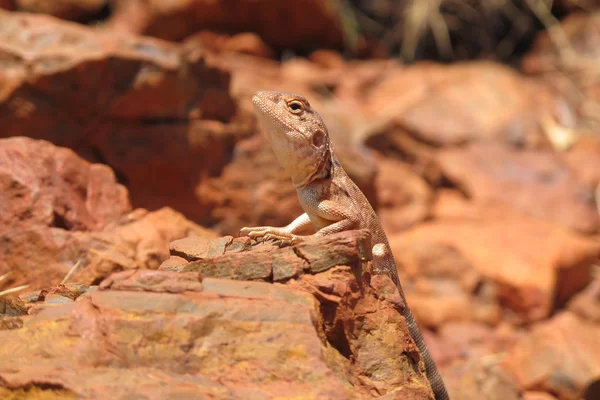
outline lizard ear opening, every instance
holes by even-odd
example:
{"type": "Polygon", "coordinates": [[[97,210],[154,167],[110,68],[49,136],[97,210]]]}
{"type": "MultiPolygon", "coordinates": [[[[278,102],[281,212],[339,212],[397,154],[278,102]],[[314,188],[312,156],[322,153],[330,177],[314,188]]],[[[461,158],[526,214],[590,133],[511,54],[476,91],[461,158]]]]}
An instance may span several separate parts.
{"type": "Polygon", "coordinates": [[[324,144],[326,140],[326,136],[324,132],[321,130],[317,130],[312,136],[312,144],[316,147],[320,147],[324,144]]]}

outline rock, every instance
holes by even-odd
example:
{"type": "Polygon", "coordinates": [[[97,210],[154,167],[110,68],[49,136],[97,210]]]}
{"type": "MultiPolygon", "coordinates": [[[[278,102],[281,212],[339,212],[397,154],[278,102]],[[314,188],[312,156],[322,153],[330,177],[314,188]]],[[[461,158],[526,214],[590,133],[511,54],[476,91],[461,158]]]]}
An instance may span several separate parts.
{"type": "Polygon", "coordinates": [[[12,317],[26,315],[27,311],[25,304],[19,299],[11,299],[0,297],[0,319],[3,319],[5,317],[12,317]]]}
{"type": "Polygon", "coordinates": [[[600,221],[594,199],[594,188],[578,180],[576,174],[562,162],[554,152],[524,151],[514,152],[505,147],[495,144],[474,143],[463,148],[442,150],[437,157],[442,172],[454,185],[458,187],[469,197],[478,202],[489,203],[504,203],[535,217],[550,220],[585,233],[597,232],[600,221]]]}
{"type": "Polygon", "coordinates": [[[169,246],[169,251],[172,256],[180,256],[184,258],[188,261],[198,260],[204,258],[212,257],[223,254],[229,246],[234,241],[234,237],[228,236],[212,240],[205,237],[195,236],[191,236],[171,242],[169,246]]]}
{"type": "Polygon", "coordinates": [[[6,234],[11,230],[34,226],[54,227],[72,231],[98,231],[110,224],[117,223],[123,214],[131,211],[127,190],[116,182],[116,177],[109,167],[99,164],[92,164],[82,159],[69,149],[57,147],[46,141],[38,141],[22,137],[0,139],[0,216],[0,234],[6,234]]]}
{"type": "Polygon", "coordinates": [[[465,252],[450,242],[444,243],[434,240],[403,240],[404,235],[391,235],[390,242],[399,268],[408,279],[401,279],[406,292],[408,301],[417,320],[424,326],[437,328],[451,321],[475,321],[490,324],[497,324],[502,316],[498,301],[498,289],[496,283],[481,274],[465,252]],[[404,244],[396,247],[399,242],[404,244]]]}
{"type": "MultiPolygon", "coordinates": [[[[356,231],[346,231],[320,238],[313,238],[292,246],[283,248],[271,247],[264,247],[262,251],[225,252],[221,255],[202,257],[185,265],[180,271],[186,272],[199,272],[202,276],[215,277],[243,280],[262,280],[279,282],[295,278],[305,273],[315,274],[339,265],[359,266],[364,259],[371,260],[371,236],[367,229],[356,231]]],[[[181,253],[183,247],[179,245],[180,253],[187,260],[193,258],[188,254],[197,254],[202,253],[207,244],[201,243],[199,247],[199,251],[190,246],[187,253],[181,253]]],[[[171,255],[178,255],[173,250],[171,255]]],[[[211,242],[210,247],[214,247],[211,242]]]]}
{"type": "MultiPolygon", "coordinates": [[[[286,285],[205,278],[194,272],[128,271],[113,274],[101,283],[100,289],[77,301],[38,308],[25,325],[8,335],[0,329],[0,340],[7,345],[0,347],[0,392],[5,398],[25,386],[39,389],[56,396],[118,398],[122,397],[175,398],[203,395],[220,397],[271,397],[293,395],[334,399],[371,397],[374,393],[392,398],[434,399],[426,380],[424,364],[401,316],[399,294],[388,276],[373,276],[353,269],[363,267],[358,256],[364,251],[362,242],[355,239],[366,231],[349,231],[336,236],[337,248],[331,237],[299,244],[296,249],[314,268],[332,262],[338,266],[320,273],[304,275],[286,285]]],[[[220,256],[259,253],[267,261],[276,251],[265,246],[253,251],[226,253],[220,256]]]]}
{"type": "Polygon", "coordinates": [[[522,388],[529,390],[541,390],[555,394],[560,399],[573,400],[581,398],[589,385],[598,380],[600,376],[600,351],[598,339],[600,335],[600,326],[595,323],[588,322],[569,312],[562,312],[551,319],[535,325],[530,334],[520,340],[514,348],[508,353],[505,364],[517,380],[522,388]]]}
{"type": "Polygon", "coordinates": [[[557,398],[545,392],[535,391],[528,391],[524,393],[523,394],[523,400],[557,400],[557,398]]]}
{"type": "Polygon", "coordinates": [[[249,32],[237,34],[232,36],[223,34],[219,34],[211,31],[202,31],[188,37],[184,42],[184,46],[188,48],[202,48],[216,53],[229,52],[250,55],[256,57],[260,57],[269,59],[274,57],[274,52],[257,34],[249,32]]]}
{"type": "Polygon", "coordinates": [[[323,49],[319,49],[312,52],[308,57],[310,61],[323,68],[332,69],[337,69],[345,67],[345,61],[341,54],[336,51],[323,49]]]}
{"type": "Polygon", "coordinates": [[[3,67],[0,76],[0,119],[4,122],[0,137],[27,136],[48,140],[57,145],[69,147],[88,160],[108,164],[113,168],[120,181],[128,185],[134,204],[151,209],[172,206],[197,221],[209,222],[208,212],[194,190],[204,176],[217,176],[231,156],[233,146],[239,138],[252,133],[253,120],[236,113],[236,106],[229,94],[229,73],[219,67],[212,65],[201,51],[183,52],[179,46],[154,39],[99,31],[40,15],[0,12],[0,63],[3,67]],[[159,181],[171,183],[167,185],[156,185],[159,181]]]}
{"type": "Polygon", "coordinates": [[[597,117],[597,105],[600,100],[600,83],[594,78],[600,61],[600,38],[598,34],[598,27],[600,23],[600,10],[585,12],[573,13],[561,20],[560,27],[562,42],[558,47],[554,37],[545,30],[541,31],[528,54],[523,58],[521,67],[526,74],[541,78],[549,82],[568,100],[575,112],[574,125],[581,129],[596,131],[600,128],[597,117]]]}
{"type": "Polygon", "coordinates": [[[108,0],[64,0],[54,1],[32,0],[15,0],[16,5],[18,10],[27,12],[49,14],[56,17],[64,19],[81,21],[98,14],[104,7],[108,6],[108,0]]]}
{"type": "Polygon", "coordinates": [[[595,187],[600,184],[600,140],[597,135],[581,136],[568,151],[561,152],[560,156],[571,170],[577,175],[577,179],[589,187],[595,187]]]}
{"type": "Polygon", "coordinates": [[[334,398],[352,398],[350,393],[323,360],[320,340],[314,328],[311,317],[313,305],[301,295],[276,296],[282,290],[267,284],[250,300],[241,289],[248,283],[231,283],[238,286],[237,295],[220,293],[206,287],[203,293],[187,292],[177,294],[107,290],[95,292],[89,300],[46,309],[34,316],[26,328],[11,331],[11,343],[0,351],[11,349],[11,354],[2,354],[0,366],[4,396],[10,395],[24,384],[35,387],[41,379],[54,383],[46,390],[57,396],[64,391],[71,396],[113,398],[140,396],[155,399],[205,396],[228,397],[268,397],[282,395],[292,387],[295,393],[315,393],[334,398]],[[37,346],[26,345],[26,336],[38,334],[37,346]],[[265,372],[271,376],[269,380],[260,379],[265,372]],[[56,369],[55,364],[64,364],[68,367],[56,369]]]}
{"type": "MultiPolygon", "coordinates": [[[[364,133],[370,144],[383,151],[391,147],[405,153],[411,150],[405,142],[411,138],[435,146],[453,145],[483,140],[495,141],[513,147],[547,147],[547,140],[539,125],[539,119],[548,112],[556,113],[568,106],[548,86],[535,80],[524,78],[509,68],[488,62],[471,62],[449,65],[423,63],[408,67],[392,66],[382,73],[369,88],[367,95],[356,93],[357,98],[365,97],[364,110],[369,119],[377,121],[376,125],[364,133]]],[[[356,90],[363,90],[359,85],[356,90]]]]}
{"type": "Polygon", "coordinates": [[[174,274],[166,271],[138,270],[130,270],[111,275],[100,284],[100,289],[104,290],[108,289],[130,291],[139,291],[167,293],[181,293],[189,291],[195,291],[200,292],[204,289],[201,283],[202,279],[200,275],[194,272],[174,274]]]}
{"type": "Polygon", "coordinates": [[[518,383],[511,375],[509,371],[499,363],[497,359],[490,357],[471,360],[457,364],[445,371],[446,383],[450,397],[455,400],[483,399],[496,400],[521,400],[520,390],[518,383]]]}
{"type": "Polygon", "coordinates": [[[441,361],[441,365],[447,365],[451,366],[454,362],[473,361],[480,359],[492,358],[496,355],[500,355],[511,349],[522,334],[510,324],[506,323],[501,323],[494,326],[477,322],[469,321],[460,321],[456,322],[450,322],[442,325],[438,331],[438,339],[439,345],[445,352],[444,357],[441,361]]]}
{"type": "Polygon", "coordinates": [[[3,283],[7,288],[29,283],[31,289],[43,287],[60,282],[75,264],[79,264],[70,278],[71,281],[89,285],[102,280],[112,272],[126,269],[143,268],[157,269],[162,261],[168,258],[168,243],[172,240],[192,234],[214,236],[214,234],[196,225],[171,209],[167,208],[133,218],[103,232],[70,232],[59,228],[33,227],[10,232],[2,236],[0,270],[0,274],[12,270],[11,278],[3,283]]]}
{"type": "MultiPolygon", "coordinates": [[[[439,269],[430,271],[433,288],[421,288],[421,295],[456,293],[457,284],[468,276],[458,272],[453,286],[434,281],[441,278],[450,279],[454,270],[470,271],[466,265],[471,265],[481,278],[464,280],[460,287],[470,296],[475,296],[485,313],[488,322],[495,322],[490,313],[496,301],[509,308],[523,321],[535,321],[546,317],[554,310],[562,305],[591,281],[591,268],[600,250],[598,241],[572,233],[559,225],[513,213],[503,213],[501,218],[491,216],[466,219],[446,218],[419,225],[403,233],[388,237],[400,272],[409,279],[404,279],[408,300],[416,316],[431,321],[431,308],[421,309],[412,293],[420,294],[408,283],[416,281],[418,276],[426,275],[432,266],[439,269]],[[480,280],[484,285],[477,284],[480,280]]],[[[476,302],[461,302],[466,308],[446,316],[444,320],[454,320],[468,314],[467,320],[475,317],[476,302]]],[[[447,309],[443,301],[444,297],[440,297],[439,310],[447,309]]]]}
{"type": "Polygon", "coordinates": [[[428,216],[433,202],[433,191],[426,181],[406,164],[390,158],[380,158],[376,184],[378,196],[377,198],[379,206],[378,213],[385,231],[389,235],[402,231],[425,220],[428,216]]]}
{"type": "Polygon", "coordinates": [[[288,5],[275,0],[263,1],[243,0],[234,4],[223,0],[214,1],[196,0],[179,0],[166,3],[160,0],[152,0],[141,2],[133,2],[126,0],[117,0],[115,11],[109,22],[110,29],[130,32],[152,36],[167,40],[178,41],[200,30],[206,30],[232,32],[255,32],[266,42],[278,50],[291,49],[297,52],[312,50],[317,42],[320,47],[341,48],[344,42],[342,23],[339,12],[336,8],[316,0],[303,1],[302,7],[290,12],[288,5]]]}
{"type": "Polygon", "coordinates": [[[115,270],[138,268],[158,268],[159,264],[169,256],[168,242],[194,234],[213,238],[215,234],[196,225],[171,209],[166,208],[153,212],[138,209],[132,212],[126,188],[117,183],[113,171],[105,165],[92,164],[80,158],[71,150],[54,146],[48,142],[22,138],[0,139],[0,204],[0,275],[11,272],[7,279],[2,281],[2,289],[28,284],[33,289],[59,283],[73,269],[70,279],[89,285],[102,279],[115,270]]]}
{"type": "Polygon", "coordinates": [[[159,270],[166,271],[177,272],[181,272],[186,265],[189,264],[189,261],[182,257],[176,256],[170,256],[167,260],[163,261],[159,267],[159,270]]]}
{"type": "Polygon", "coordinates": [[[585,289],[575,295],[568,303],[568,309],[575,314],[584,320],[593,322],[600,323],[600,278],[596,277],[585,289]]]}

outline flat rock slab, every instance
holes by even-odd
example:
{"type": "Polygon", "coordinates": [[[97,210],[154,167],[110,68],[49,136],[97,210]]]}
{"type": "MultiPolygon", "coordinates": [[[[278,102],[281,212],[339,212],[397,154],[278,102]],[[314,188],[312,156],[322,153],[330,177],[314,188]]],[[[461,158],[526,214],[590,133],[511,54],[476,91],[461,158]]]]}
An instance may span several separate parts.
{"type": "Polygon", "coordinates": [[[199,272],[202,276],[246,280],[258,280],[280,282],[294,278],[304,273],[318,273],[339,265],[357,266],[363,262],[371,259],[371,237],[368,229],[345,232],[316,239],[311,239],[293,246],[280,247],[272,246],[266,243],[258,245],[254,252],[247,238],[237,238],[227,237],[215,239],[196,237],[190,237],[170,243],[171,258],[163,263],[159,269],[186,272],[199,272]]]}
{"type": "Polygon", "coordinates": [[[45,310],[30,319],[22,329],[0,332],[4,344],[0,349],[0,373],[5,393],[25,387],[53,388],[46,391],[63,391],[75,396],[122,399],[140,396],[151,399],[216,397],[221,398],[269,398],[294,393],[314,398],[356,398],[324,362],[322,344],[313,324],[314,305],[310,298],[270,284],[227,281],[207,283],[202,292],[169,293],[145,292],[126,290],[103,290],[92,293],[88,299],[45,310]]]}

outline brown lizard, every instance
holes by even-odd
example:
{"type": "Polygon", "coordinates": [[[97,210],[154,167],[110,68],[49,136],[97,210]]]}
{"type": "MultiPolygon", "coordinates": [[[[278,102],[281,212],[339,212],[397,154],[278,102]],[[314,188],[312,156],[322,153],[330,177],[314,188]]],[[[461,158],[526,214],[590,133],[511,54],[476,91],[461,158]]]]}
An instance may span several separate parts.
{"type": "Polygon", "coordinates": [[[252,100],[258,115],[278,160],[291,177],[296,189],[300,203],[305,212],[285,227],[273,227],[267,226],[242,228],[240,233],[258,240],[279,240],[285,243],[297,243],[311,237],[318,237],[347,230],[366,228],[370,230],[372,235],[374,271],[388,274],[397,287],[405,305],[402,311],[412,337],[425,361],[427,376],[431,384],[436,400],[445,400],[449,398],[442,380],[409,308],[399,280],[394,259],[386,236],[377,215],[364,195],[347,175],[335,155],[329,138],[327,129],[321,118],[304,97],[290,93],[274,91],[259,91],[254,95],[252,100]],[[295,233],[311,224],[316,232],[312,235],[302,236],[295,233]]]}

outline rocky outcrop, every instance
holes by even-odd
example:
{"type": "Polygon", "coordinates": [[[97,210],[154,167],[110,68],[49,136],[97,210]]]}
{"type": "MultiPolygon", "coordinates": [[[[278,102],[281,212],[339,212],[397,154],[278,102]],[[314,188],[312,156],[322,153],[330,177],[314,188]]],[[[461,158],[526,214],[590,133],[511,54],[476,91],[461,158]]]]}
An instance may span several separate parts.
{"type": "Polygon", "coordinates": [[[231,122],[237,108],[228,91],[229,77],[227,72],[212,65],[201,51],[183,53],[176,45],[154,39],[125,35],[107,34],[45,16],[0,12],[0,64],[2,68],[0,91],[0,115],[3,125],[0,137],[26,136],[48,140],[57,145],[69,147],[88,160],[109,164],[123,182],[128,185],[134,204],[151,209],[172,206],[198,221],[208,220],[205,209],[193,190],[203,176],[217,174],[227,162],[233,145],[239,138],[250,133],[251,123],[244,118],[231,122]],[[156,183],[161,181],[171,181],[168,187],[156,183]]]}
{"type": "Polygon", "coordinates": [[[187,220],[180,214],[166,207],[151,213],[142,209],[132,210],[126,189],[118,183],[112,170],[104,165],[90,163],[78,157],[72,150],[57,147],[48,142],[16,137],[0,140],[0,226],[0,276],[7,274],[6,279],[0,281],[0,287],[7,288],[27,284],[31,289],[44,288],[62,281],[73,270],[69,277],[76,282],[86,284],[97,282],[116,270],[136,268],[157,268],[160,262],[168,257],[168,242],[193,234],[213,237],[213,233],[187,220]]]}
{"type": "Polygon", "coordinates": [[[369,397],[433,399],[424,372],[424,364],[400,313],[403,304],[393,282],[385,276],[372,276],[362,260],[370,258],[368,231],[350,231],[286,248],[266,244],[252,249],[241,246],[226,247],[234,243],[228,238],[210,241],[188,240],[174,243],[171,252],[196,261],[188,263],[183,272],[139,270],[112,274],[97,287],[60,287],[24,296],[19,310],[5,317],[12,321],[27,321],[23,327],[0,330],[0,339],[6,344],[0,351],[0,391],[4,396],[13,395],[23,390],[44,392],[47,396],[102,397],[144,396],[151,398],[198,396],[266,398],[290,394],[324,398],[360,398],[369,397]],[[251,274],[256,270],[251,259],[260,259],[282,269],[301,271],[287,285],[244,281],[261,278],[239,275],[243,263],[251,274]],[[208,272],[207,265],[218,265],[220,278],[209,278],[196,271],[208,272]],[[37,336],[36,346],[20,346],[31,335],[37,336]],[[62,369],[53,368],[56,363],[65,364],[62,369]]]}

